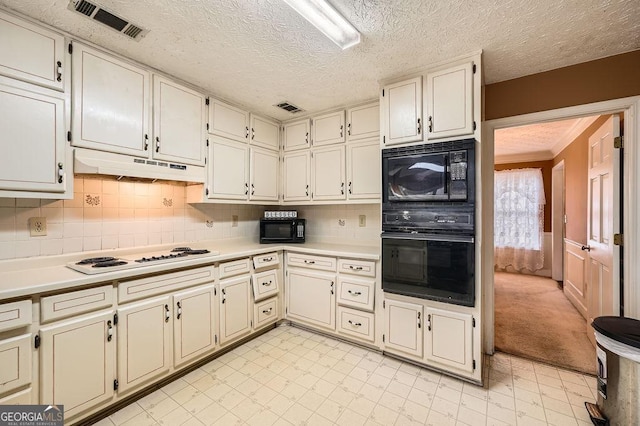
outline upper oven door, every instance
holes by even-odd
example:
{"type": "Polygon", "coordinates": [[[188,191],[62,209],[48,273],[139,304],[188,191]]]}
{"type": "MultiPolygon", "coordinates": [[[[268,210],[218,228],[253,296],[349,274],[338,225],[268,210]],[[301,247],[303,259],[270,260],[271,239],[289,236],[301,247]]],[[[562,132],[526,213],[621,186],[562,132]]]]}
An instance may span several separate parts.
{"type": "Polygon", "coordinates": [[[383,155],[383,202],[404,202],[449,200],[447,179],[448,165],[448,153],[424,153],[409,155],[383,155]]]}

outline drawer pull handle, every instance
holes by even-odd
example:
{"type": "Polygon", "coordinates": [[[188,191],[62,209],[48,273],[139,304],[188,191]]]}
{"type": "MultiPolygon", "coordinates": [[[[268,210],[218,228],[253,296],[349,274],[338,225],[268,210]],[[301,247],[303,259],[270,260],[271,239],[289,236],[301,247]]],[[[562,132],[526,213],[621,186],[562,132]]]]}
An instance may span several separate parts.
{"type": "Polygon", "coordinates": [[[359,271],[363,270],[363,267],[361,266],[357,266],[349,265],[349,269],[357,271],[359,271]]]}
{"type": "Polygon", "coordinates": [[[358,296],[362,294],[361,292],[357,291],[348,290],[348,293],[355,296],[358,296]]]}
{"type": "Polygon", "coordinates": [[[330,289],[331,287],[331,295],[335,294],[334,293],[334,283],[332,280],[331,284],[330,289]]]}
{"type": "Polygon", "coordinates": [[[111,342],[113,334],[113,329],[112,322],[110,319],[107,323],[107,341],[111,342]]]}
{"type": "Polygon", "coordinates": [[[362,326],[362,323],[356,322],[354,323],[353,321],[349,320],[348,319],[348,323],[353,326],[358,327],[362,326]]]}
{"type": "Polygon", "coordinates": [[[271,314],[271,313],[273,309],[274,308],[268,308],[270,309],[264,310],[261,312],[264,314],[271,314]]]}
{"type": "Polygon", "coordinates": [[[269,257],[267,258],[263,258],[262,261],[265,262],[269,262],[273,260],[273,257],[269,257]]]}
{"type": "Polygon", "coordinates": [[[56,80],[59,82],[63,81],[62,80],[62,65],[61,61],[57,61],[56,63],[57,67],[56,73],[57,71],[57,76],[56,80]]]}
{"type": "Polygon", "coordinates": [[[315,261],[311,260],[304,260],[304,263],[307,264],[315,264],[315,261]]]}
{"type": "Polygon", "coordinates": [[[223,304],[225,304],[226,300],[226,291],[225,289],[221,289],[221,292],[223,296],[221,302],[223,304]]]}
{"type": "Polygon", "coordinates": [[[262,285],[265,286],[270,286],[272,284],[272,280],[271,280],[267,282],[263,282],[262,285]]]}
{"type": "Polygon", "coordinates": [[[167,322],[168,324],[170,317],[170,312],[168,304],[165,304],[165,322],[167,322]]]}
{"type": "Polygon", "coordinates": [[[181,302],[177,302],[177,319],[179,320],[181,318],[182,310],[181,306],[181,302]]]}

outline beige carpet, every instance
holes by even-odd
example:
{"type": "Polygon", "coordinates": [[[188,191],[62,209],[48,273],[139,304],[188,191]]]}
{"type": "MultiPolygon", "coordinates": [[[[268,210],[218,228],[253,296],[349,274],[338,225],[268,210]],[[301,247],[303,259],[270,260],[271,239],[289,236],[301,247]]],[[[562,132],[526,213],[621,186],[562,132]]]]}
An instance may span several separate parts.
{"type": "Polygon", "coordinates": [[[564,295],[557,282],[549,278],[500,272],[495,272],[495,344],[496,350],[590,374],[595,374],[595,351],[586,334],[586,321],[564,295]]]}

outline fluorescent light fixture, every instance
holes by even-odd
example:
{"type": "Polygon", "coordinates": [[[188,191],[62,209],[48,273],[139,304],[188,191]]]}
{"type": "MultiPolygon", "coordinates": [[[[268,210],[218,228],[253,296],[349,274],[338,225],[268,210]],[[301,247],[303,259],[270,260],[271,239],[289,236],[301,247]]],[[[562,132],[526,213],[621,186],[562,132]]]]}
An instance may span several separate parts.
{"type": "Polygon", "coordinates": [[[344,50],[357,44],[360,42],[360,34],[354,26],[348,21],[330,4],[325,0],[283,0],[292,8],[301,15],[336,44],[344,50]]]}

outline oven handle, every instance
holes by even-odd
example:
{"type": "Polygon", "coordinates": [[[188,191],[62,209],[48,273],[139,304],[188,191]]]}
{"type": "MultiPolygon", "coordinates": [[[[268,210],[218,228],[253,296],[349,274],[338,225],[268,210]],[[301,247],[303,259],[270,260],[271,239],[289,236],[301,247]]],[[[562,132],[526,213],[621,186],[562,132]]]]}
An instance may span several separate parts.
{"type": "Polygon", "coordinates": [[[437,241],[451,242],[455,242],[474,243],[475,239],[473,236],[451,235],[432,234],[422,233],[401,233],[397,232],[395,233],[383,232],[380,236],[384,239],[420,240],[437,241]]]}

